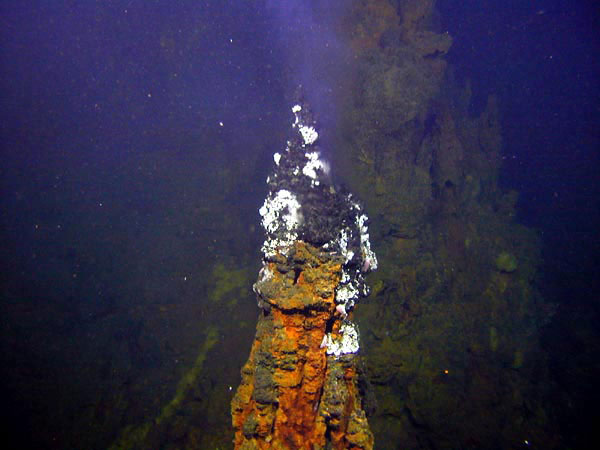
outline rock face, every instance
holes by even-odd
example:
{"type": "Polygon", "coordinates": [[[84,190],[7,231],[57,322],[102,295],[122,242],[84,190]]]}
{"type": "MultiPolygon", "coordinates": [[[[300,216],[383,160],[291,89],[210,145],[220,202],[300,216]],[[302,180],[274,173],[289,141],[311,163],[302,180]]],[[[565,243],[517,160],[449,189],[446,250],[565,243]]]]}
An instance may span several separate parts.
{"type": "Polygon", "coordinates": [[[318,133],[307,105],[300,101],[292,109],[295,115],[292,135],[284,152],[274,154],[275,171],[268,179],[269,193],[260,212],[266,235],[263,265],[254,288],[261,309],[254,343],[248,360],[242,370],[242,381],[232,402],[232,417],[236,449],[267,448],[312,449],[326,448],[345,449],[373,449],[373,436],[369,428],[362,400],[365,383],[360,377],[358,350],[359,342],[357,326],[349,320],[358,299],[369,294],[363,275],[377,267],[377,258],[370,248],[366,216],[351,194],[338,192],[328,181],[329,164],[322,160],[316,144],[318,133]]]}
{"type": "Polygon", "coordinates": [[[522,445],[523,436],[534,436],[540,448],[560,448],[553,414],[550,370],[540,339],[554,307],[543,300],[537,288],[536,272],[540,259],[540,246],[535,232],[515,222],[517,193],[503,191],[499,179],[503,156],[499,103],[491,95],[484,109],[474,114],[470,85],[457,82],[451,70],[446,73],[444,57],[452,39],[438,27],[433,0],[359,0],[347,25],[346,35],[353,43],[356,80],[348,89],[343,110],[336,167],[350,187],[364,201],[374,222],[370,233],[376,238],[378,255],[382,268],[373,278],[373,299],[357,311],[364,345],[368,346],[367,371],[379,402],[378,412],[368,420],[379,444],[399,443],[406,448],[508,448],[522,445]]]}

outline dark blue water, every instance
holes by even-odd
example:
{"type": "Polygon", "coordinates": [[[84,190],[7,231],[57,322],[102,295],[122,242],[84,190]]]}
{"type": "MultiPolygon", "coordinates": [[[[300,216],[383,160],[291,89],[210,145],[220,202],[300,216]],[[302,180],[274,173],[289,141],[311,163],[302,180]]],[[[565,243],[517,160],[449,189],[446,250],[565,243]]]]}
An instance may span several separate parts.
{"type": "MultiPolygon", "coordinates": [[[[223,334],[212,358],[224,362],[205,367],[206,380],[199,401],[204,429],[226,432],[230,386],[235,388],[253,336],[256,309],[249,289],[260,265],[258,249],[262,240],[257,211],[267,190],[263,182],[270,169],[271,154],[284,146],[295,86],[303,84],[323,126],[334,130],[344,111],[344,88],[350,83],[351,51],[335,28],[345,11],[344,2],[150,1],[6,2],[0,7],[0,60],[1,204],[0,223],[3,422],[11,442],[43,448],[102,448],[114,442],[125,425],[147,421],[172,397],[179,379],[194,362],[209,322],[219,323],[223,334]],[[218,284],[239,301],[226,307],[213,300],[218,284]],[[140,380],[164,391],[143,390],[140,380]],[[198,327],[183,337],[176,330],[198,327]]],[[[557,304],[557,312],[540,333],[555,395],[545,400],[548,408],[563,411],[556,416],[565,443],[580,448],[593,437],[599,397],[594,385],[600,356],[598,278],[600,247],[600,154],[600,9],[594,1],[439,1],[431,25],[453,37],[447,68],[458,84],[471,83],[471,114],[480,114],[490,94],[497,96],[502,130],[502,168],[498,175],[502,187],[519,191],[516,221],[539,231],[543,259],[536,285],[546,300],[557,304]]],[[[325,137],[325,154],[336,139],[325,137]]]]}

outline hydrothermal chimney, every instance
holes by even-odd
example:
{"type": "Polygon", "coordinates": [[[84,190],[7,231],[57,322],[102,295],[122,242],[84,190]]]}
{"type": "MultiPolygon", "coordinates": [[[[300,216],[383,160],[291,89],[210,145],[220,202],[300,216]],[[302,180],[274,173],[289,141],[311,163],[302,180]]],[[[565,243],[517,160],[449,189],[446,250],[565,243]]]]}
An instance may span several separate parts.
{"type": "Polygon", "coordinates": [[[373,438],[363,406],[359,354],[359,336],[357,326],[351,321],[352,311],[360,298],[369,294],[364,275],[377,267],[377,259],[370,246],[367,217],[358,201],[349,193],[340,192],[330,183],[329,166],[322,158],[317,143],[319,137],[316,124],[307,104],[300,99],[292,108],[295,117],[291,135],[284,150],[274,154],[274,169],[267,179],[269,192],[260,211],[266,238],[262,247],[263,265],[254,288],[261,309],[254,343],[248,360],[242,370],[242,381],[232,401],[232,415],[235,449],[287,448],[292,449],[373,449],[373,438]]]}

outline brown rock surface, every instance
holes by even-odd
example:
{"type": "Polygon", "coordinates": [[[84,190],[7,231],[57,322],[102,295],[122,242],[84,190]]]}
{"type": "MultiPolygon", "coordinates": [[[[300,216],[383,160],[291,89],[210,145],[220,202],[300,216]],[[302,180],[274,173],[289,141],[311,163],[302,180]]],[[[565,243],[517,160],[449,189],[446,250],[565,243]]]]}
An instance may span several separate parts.
{"type": "Polygon", "coordinates": [[[329,443],[334,449],[373,449],[373,437],[369,429],[365,413],[362,408],[358,385],[357,354],[349,354],[338,357],[326,354],[327,349],[322,343],[327,332],[332,332],[334,339],[343,319],[335,307],[335,290],[341,279],[342,262],[339,258],[301,241],[296,241],[286,257],[279,255],[267,265],[270,277],[261,276],[255,287],[261,299],[262,311],[259,318],[255,340],[248,360],[242,370],[242,381],[232,402],[232,419],[235,432],[235,449],[322,449],[329,443]]]}

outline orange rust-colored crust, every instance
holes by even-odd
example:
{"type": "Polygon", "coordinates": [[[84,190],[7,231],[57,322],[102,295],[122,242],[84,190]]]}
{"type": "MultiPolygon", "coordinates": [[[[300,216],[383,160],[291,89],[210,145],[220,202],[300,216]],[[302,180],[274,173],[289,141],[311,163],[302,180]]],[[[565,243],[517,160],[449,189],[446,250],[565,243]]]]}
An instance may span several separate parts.
{"type": "Polygon", "coordinates": [[[232,420],[235,433],[235,449],[324,449],[329,440],[333,449],[369,449],[373,447],[373,438],[363,411],[357,384],[356,355],[344,355],[337,359],[326,354],[326,348],[320,346],[327,331],[337,333],[341,319],[335,309],[335,289],[341,278],[341,262],[304,242],[298,241],[286,256],[269,263],[269,276],[259,281],[256,286],[264,303],[264,311],[259,318],[256,335],[248,361],[242,369],[242,381],[232,402],[232,420]]]}

